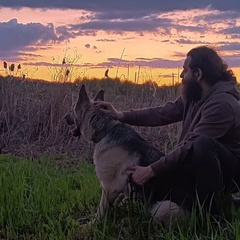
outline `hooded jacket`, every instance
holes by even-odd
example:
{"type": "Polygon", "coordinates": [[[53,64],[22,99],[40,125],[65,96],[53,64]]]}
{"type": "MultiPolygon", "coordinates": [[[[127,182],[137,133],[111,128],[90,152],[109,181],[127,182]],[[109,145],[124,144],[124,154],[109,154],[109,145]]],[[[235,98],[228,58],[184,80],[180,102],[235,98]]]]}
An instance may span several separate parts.
{"type": "Polygon", "coordinates": [[[141,126],[160,126],[170,124],[175,122],[182,121],[182,129],[178,144],[176,148],[157,161],[150,165],[156,175],[164,173],[183,164],[188,154],[191,149],[196,138],[200,136],[208,136],[218,140],[236,156],[240,160],[240,94],[237,90],[235,81],[221,81],[216,83],[202,99],[197,102],[184,101],[181,96],[173,102],[167,102],[165,105],[161,106],[136,110],[124,111],[124,122],[132,125],[141,126]]]}

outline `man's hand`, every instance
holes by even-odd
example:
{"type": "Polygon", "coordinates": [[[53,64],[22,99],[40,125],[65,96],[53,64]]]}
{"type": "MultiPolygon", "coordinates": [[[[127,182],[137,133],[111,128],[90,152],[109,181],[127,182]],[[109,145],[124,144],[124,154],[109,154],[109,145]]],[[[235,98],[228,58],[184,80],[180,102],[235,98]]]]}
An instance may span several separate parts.
{"type": "Polygon", "coordinates": [[[121,121],[122,120],[124,119],[124,115],[123,112],[119,111],[110,103],[109,102],[95,101],[94,104],[95,107],[100,107],[103,112],[110,114],[116,119],[121,121]]]}
{"type": "Polygon", "coordinates": [[[128,168],[128,170],[133,171],[133,173],[132,178],[135,183],[139,185],[143,185],[147,182],[155,175],[151,167],[151,166],[144,167],[140,166],[133,166],[128,168]]]}

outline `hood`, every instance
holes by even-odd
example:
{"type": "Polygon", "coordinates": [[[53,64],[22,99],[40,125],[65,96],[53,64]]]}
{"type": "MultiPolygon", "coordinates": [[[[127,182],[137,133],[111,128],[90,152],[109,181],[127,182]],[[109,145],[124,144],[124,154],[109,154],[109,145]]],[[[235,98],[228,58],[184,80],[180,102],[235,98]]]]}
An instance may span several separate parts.
{"type": "Polygon", "coordinates": [[[202,98],[199,102],[198,104],[200,104],[204,102],[211,96],[213,96],[220,93],[225,93],[230,94],[236,98],[238,100],[240,100],[240,92],[238,90],[237,82],[235,81],[221,81],[217,83],[210,89],[210,90],[207,94],[207,95],[202,98]]]}

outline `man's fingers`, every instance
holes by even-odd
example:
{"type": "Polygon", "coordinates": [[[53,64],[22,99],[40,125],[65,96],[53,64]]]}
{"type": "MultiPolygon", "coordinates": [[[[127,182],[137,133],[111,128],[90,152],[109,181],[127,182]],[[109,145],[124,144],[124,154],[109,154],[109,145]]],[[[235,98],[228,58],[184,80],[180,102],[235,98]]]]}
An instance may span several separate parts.
{"type": "Polygon", "coordinates": [[[127,168],[127,170],[132,171],[134,172],[137,168],[139,166],[135,165],[133,166],[131,166],[127,168]]]}
{"type": "Polygon", "coordinates": [[[104,106],[103,102],[97,101],[98,102],[93,102],[94,107],[104,107],[104,106]]]}

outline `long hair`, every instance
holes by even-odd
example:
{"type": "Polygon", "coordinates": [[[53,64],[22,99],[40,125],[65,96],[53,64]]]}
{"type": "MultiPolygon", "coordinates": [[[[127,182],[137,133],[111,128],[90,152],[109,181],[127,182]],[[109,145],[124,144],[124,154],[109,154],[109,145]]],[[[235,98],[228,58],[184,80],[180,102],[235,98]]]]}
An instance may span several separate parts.
{"type": "Polygon", "coordinates": [[[207,46],[202,46],[194,48],[187,53],[187,56],[191,56],[191,60],[189,65],[190,67],[193,71],[199,68],[200,69],[202,70],[202,78],[206,80],[210,85],[214,85],[216,83],[220,81],[229,81],[233,80],[236,81],[236,79],[231,69],[228,68],[228,66],[222,59],[215,50],[207,46]]]}

